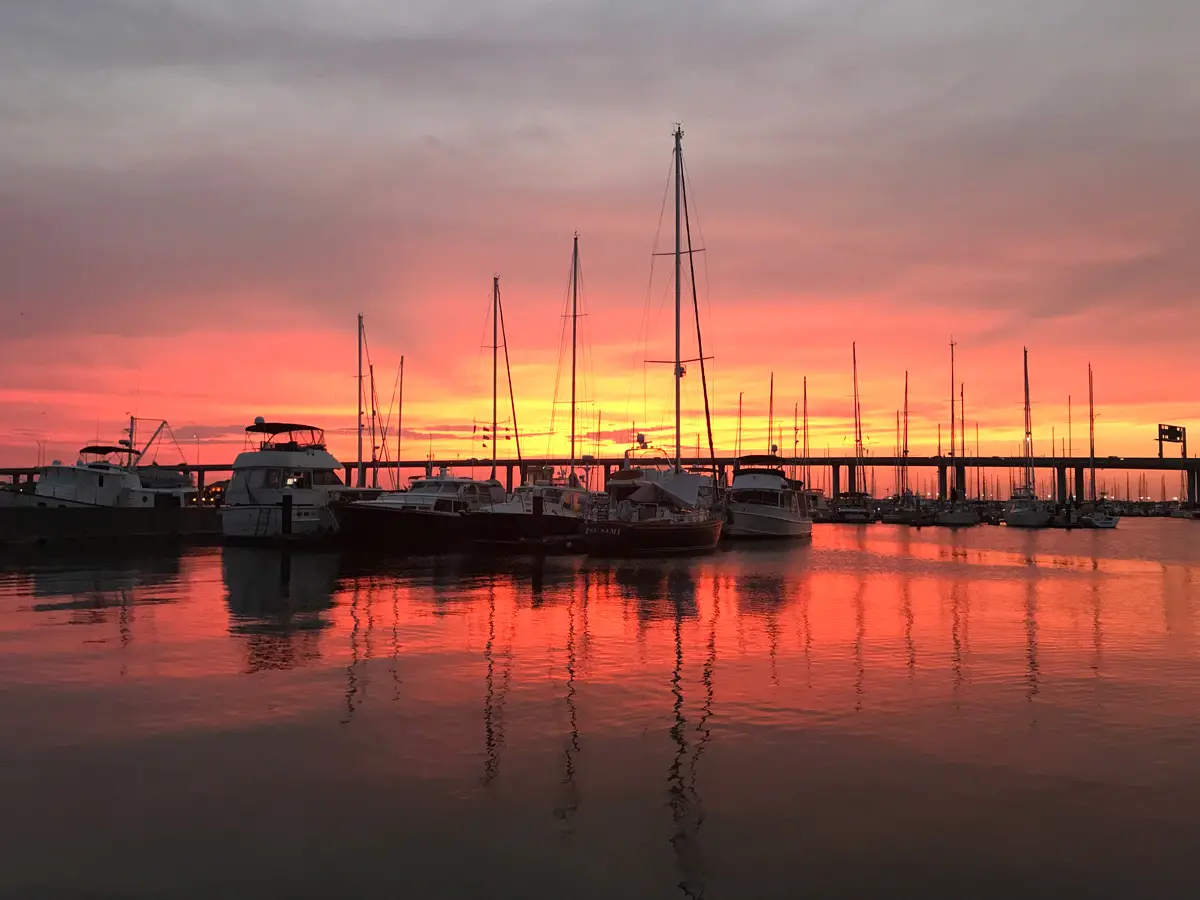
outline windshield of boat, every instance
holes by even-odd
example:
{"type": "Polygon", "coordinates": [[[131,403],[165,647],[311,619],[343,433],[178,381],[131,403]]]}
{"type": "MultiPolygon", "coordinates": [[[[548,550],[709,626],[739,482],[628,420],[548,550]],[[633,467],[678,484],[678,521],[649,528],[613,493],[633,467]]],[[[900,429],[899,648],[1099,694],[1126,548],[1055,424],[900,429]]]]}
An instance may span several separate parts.
{"type": "Polygon", "coordinates": [[[731,491],[730,500],[736,503],[745,503],[766,506],[779,507],[790,506],[790,501],[786,499],[789,495],[785,492],[773,490],[760,490],[743,489],[731,491]]]}
{"type": "Polygon", "coordinates": [[[440,493],[445,494],[457,494],[462,484],[454,482],[422,481],[416,481],[409,490],[413,493],[434,494],[440,493]]]}

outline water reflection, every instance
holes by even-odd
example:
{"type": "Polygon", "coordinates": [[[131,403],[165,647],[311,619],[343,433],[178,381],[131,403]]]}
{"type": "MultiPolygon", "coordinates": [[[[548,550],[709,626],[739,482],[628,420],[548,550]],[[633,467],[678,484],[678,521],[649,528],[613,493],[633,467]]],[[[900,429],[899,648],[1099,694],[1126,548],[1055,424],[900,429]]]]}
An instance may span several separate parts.
{"type": "MultiPolygon", "coordinates": [[[[1193,635],[1198,589],[1195,550],[1171,546],[1169,563],[1124,558],[1126,544],[1083,534],[1025,534],[992,528],[952,534],[875,527],[819,529],[811,546],[729,551],[696,560],[470,559],[452,557],[378,561],[242,548],[72,570],[67,560],[0,571],[0,710],[24,738],[0,750],[6,800],[37,834],[16,848],[19,896],[76,896],[39,847],[98,865],[117,846],[144,845],[171,877],[188,870],[171,848],[202,845],[212,827],[241,843],[264,840],[252,865],[275,880],[300,870],[312,885],[279,882],[279,894],[359,895],[393,890],[387,878],[402,868],[411,892],[435,883],[456,896],[518,896],[542,876],[559,897],[586,883],[595,896],[787,896],[797,866],[819,895],[878,896],[887,891],[853,882],[860,873],[938,871],[952,858],[966,893],[980,893],[972,870],[998,872],[1013,857],[1039,860],[1039,875],[1077,845],[1076,879],[1140,846],[1190,848],[1200,666],[1193,635]],[[86,828],[45,811],[112,804],[99,789],[134,770],[145,782],[129,820],[106,817],[107,829],[86,828]],[[379,846],[331,826],[349,810],[379,827],[379,846]]],[[[221,855],[209,862],[215,883],[246,874],[221,855]]],[[[108,872],[115,894],[136,893],[116,865],[108,872]]],[[[1170,533],[1147,522],[1146,546],[1170,533]]]]}
{"type": "Polygon", "coordinates": [[[226,603],[230,619],[229,632],[245,640],[246,672],[256,672],[269,669],[286,669],[313,662],[320,657],[319,632],[332,624],[326,612],[332,609],[339,564],[338,554],[298,552],[288,550],[230,546],[222,549],[221,561],[226,603]]]}
{"type": "MultiPolygon", "coordinates": [[[[578,715],[576,679],[577,654],[576,621],[576,601],[572,600],[568,608],[568,624],[565,665],[566,679],[565,701],[568,723],[568,731],[563,752],[564,760],[564,772],[561,784],[561,796],[553,814],[566,824],[570,834],[570,826],[579,805],[579,793],[576,778],[576,758],[580,751],[580,741],[578,715]]],[[[587,601],[586,587],[581,593],[579,602],[586,611],[587,601]]],[[[584,614],[583,625],[585,629],[587,620],[584,614]]]]}
{"type": "Polygon", "coordinates": [[[1038,659],[1037,587],[1033,577],[1026,580],[1024,616],[1026,643],[1026,698],[1031,702],[1040,691],[1040,673],[1038,659]]]}
{"type": "Polygon", "coordinates": [[[702,850],[699,842],[699,832],[704,819],[703,805],[698,790],[694,763],[703,747],[697,742],[696,756],[690,755],[683,685],[684,651],[683,623],[696,607],[694,595],[678,594],[672,596],[677,605],[674,620],[674,664],[671,680],[673,718],[669,733],[676,749],[668,772],[668,795],[674,827],[670,840],[680,879],[677,886],[685,897],[703,897],[705,877],[702,850]]]}

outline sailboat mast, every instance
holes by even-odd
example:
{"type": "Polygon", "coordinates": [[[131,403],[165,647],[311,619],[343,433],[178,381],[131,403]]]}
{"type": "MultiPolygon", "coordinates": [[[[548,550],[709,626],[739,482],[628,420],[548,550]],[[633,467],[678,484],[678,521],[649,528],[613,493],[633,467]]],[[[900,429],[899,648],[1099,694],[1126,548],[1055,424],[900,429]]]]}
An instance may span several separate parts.
{"type": "Polygon", "coordinates": [[[681,306],[682,236],[681,232],[682,204],[682,151],[681,147],[682,127],[677,125],[674,132],[675,192],[675,239],[674,262],[675,292],[675,440],[675,472],[681,472],[681,381],[682,373],[681,350],[681,306]]]}
{"type": "Polygon", "coordinates": [[[904,399],[902,446],[903,469],[902,474],[903,491],[907,492],[908,487],[907,476],[907,459],[909,451],[908,442],[909,406],[908,405],[908,372],[906,369],[905,376],[904,399]]]}
{"type": "Polygon", "coordinates": [[[357,453],[356,486],[365,487],[365,476],[363,464],[363,328],[363,316],[360,312],[357,317],[357,388],[358,392],[357,413],[357,453]]]}
{"type": "Polygon", "coordinates": [[[744,392],[739,392],[738,411],[737,427],[735,437],[735,455],[740,456],[741,452],[742,425],[743,419],[743,404],[744,392]]]}
{"type": "Polygon", "coordinates": [[[856,342],[852,342],[853,397],[854,411],[855,445],[855,476],[856,488],[860,491],[865,490],[865,485],[861,483],[860,475],[865,475],[865,469],[862,469],[861,461],[862,451],[862,438],[859,397],[856,350],[856,342]]]}
{"type": "Polygon", "coordinates": [[[792,476],[793,481],[797,475],[795,459],[797,455],[799,433],[798,422],[798,404],[794,404],[793,429],[793,455],[792,476]]]}
{"type": "Polygon", "coordinates": [[[395,474],[395,479],[394,488],[399,489],[401,483],[400,476],[400,469],[402,433],[404,384],[404,365],[405,359],[402,354],[400,361],[399,377],[398,415],[397,424],[396,449],[396,460],[397,466],[395,474]]]}
{"type": "Polygon", "coordinates": [[[512,381],[511,366],[507,343],[507,335],[502,304],[497,291],[497,310],[499,315],[500,333],[500,339],[503,345],[506,371],[506,375],[510,404],[513,437],[515,445],[518,464],[522,462],[522,456],[520,442],[520,435],[515,406],[515,394],[512,381]]]}
{"type": "Polygon", "coordinates": [[[492,416],[491,435],[492,463],[490,477],[494,479],[496,475],[498,412],[497,406],[498,388],[499,315],[499,277],[495,274],[493,282],[493,367],[492,390],[492,416]]]}
{"type": "Polygon", "coordinates": [[[771,454],[773,445],[773,372],[770,375],[769,400],[768,432],[767,455],[771,454]]]}
{"type": "Polygon", "coordinates": [[[810,482],[811,474],[808,459],[810,451],[809,438],[809,426],[807,400],[807,377],[804,375],[802,391],[803,411],[802,429],[803,427],[803,439],[802,452],[805,460],[804,475],[804,484],[806,488],[811,487],[810,482]]]}
{"type": "MultiPolygon", "coordinates": [[[[962,457],[966,457],[966,446],[967,440],[965,424],[965,383],[960,383],[959,409],[960,419],[960,448],[962,457]]],[[[964,487],[960,486],[960,491],[964,487]]]]}
{"type": "Polygon", "coordinates": [[[370,394],[370,429],[372,476],[372,488],[378,488],[378,468],[376,428],[377,418],[377,402],[373,363],[368,363],[370,394]]]}
{"type": "Polygon", "coordinates": [[[951,406],[950,427],[951,425],[950,444],[950,450],[949,455],[953,457],[955,453],[956,442],[955,435],[956,420],[955,401],[955,389],[956,385],[955,376],[955,342],[951,339],[950,346],[950,371],[951,389],[950,394],[951,406]]]}
{"type": "Polygon", "coordinates": [[[1025,470],[1024,474],[1025,486],[1028,491],[1034,491],[1032,425],[1030,399],[1028,359],[1028,350],[1026,346],[1023,350],[1024,393],[1025,437],[1024,442],[1025,470]]]}
{"type": "Polygon", "coordinates": [[[1096,488],[1095,448],[1094,433],[1094,404],[1093,381],[1093,370],[1089,362],[1088,369],[1089,403],[1089,454],[1090,476],[1090,498],[1093,502],[1097,499],[1096,488]]]}
{"type": "Polygon", "coordinates": [[[576,363],[578,304],[579,245],[579,234],[575,232],[573,242],[572,267],[571,283],[572,287],[572,346],[571,369],[571,437],[570,460],[570,476],[574,476],[574,470],[576,454],[576,383],[577,361],[576,363]]]}

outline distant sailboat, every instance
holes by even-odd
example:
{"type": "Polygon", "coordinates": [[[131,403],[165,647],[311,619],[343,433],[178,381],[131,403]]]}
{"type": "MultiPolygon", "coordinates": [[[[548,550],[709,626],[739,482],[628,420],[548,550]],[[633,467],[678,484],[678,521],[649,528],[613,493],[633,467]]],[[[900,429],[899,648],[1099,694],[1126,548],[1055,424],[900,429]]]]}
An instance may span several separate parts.
{"type": "Polygon", "coordinates": [[[1015,489],[1005,510],[1004,519],[1006,524],[1011,527],[1037,528],[1046,527],[1051,523],[1053,513],[1049,505],[1036,497],[1033,461],[1033,447],[1028,365],[1028,349],[1024,347],[1024,399],[1025,433],[1023,448],[1023,483],[1015,489]]]}

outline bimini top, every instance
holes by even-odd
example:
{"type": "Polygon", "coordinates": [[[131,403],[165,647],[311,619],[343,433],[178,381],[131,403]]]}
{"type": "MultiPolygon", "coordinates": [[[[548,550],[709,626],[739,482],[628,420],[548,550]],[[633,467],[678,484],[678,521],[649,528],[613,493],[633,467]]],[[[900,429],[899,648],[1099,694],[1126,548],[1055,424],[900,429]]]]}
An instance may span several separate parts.
{"type": "Polygon", "coordinates": [[[783,468],[783,461],[778,455],[747,455],[736,458],[735,463],[736,467],[740,469],[749,468],[764,468],[773,470],[777,470],[783,468]]]}
{"type": "Polygon", "coordinates": [[[97,455],[104,456],[112,454],[131,454],[134,456],[141,456],[140,451],[123,446],[101,445],[90,445],[82,448],[79,452],[80,455],[97,455]]]}
{"type": "Polygon", "coordinates": [[[267,422],[258,416],[253,424],[245,429],[247,435],[263,435],[259,449],[295,450],[308,448],[325,449],[323,429],[311,425],[296,423],[281,423],[267,422]]]}

